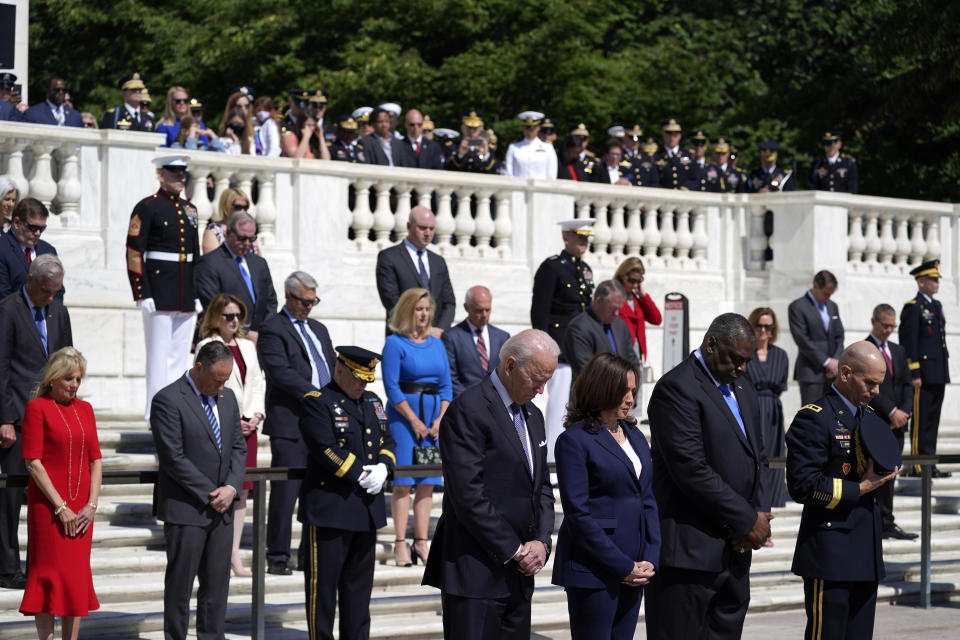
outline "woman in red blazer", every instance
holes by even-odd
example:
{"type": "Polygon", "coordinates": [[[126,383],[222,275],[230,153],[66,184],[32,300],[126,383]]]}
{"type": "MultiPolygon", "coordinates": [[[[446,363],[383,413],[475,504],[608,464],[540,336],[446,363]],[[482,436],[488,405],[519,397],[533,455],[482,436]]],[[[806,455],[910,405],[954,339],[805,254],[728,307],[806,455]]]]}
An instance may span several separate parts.
{"type": "Polygon", "coordinates": [[[630,257],[619,266],[614,276],[624,287],[628,294],[627,298],[619,313],[619,317],[627,323],[635,346],[639,351],[640,362],[646,361],[647,351],[645,329],[645,323],[659,326],[662,321],[661,313],[650,295],[644,291],[642,284],[644,280],[645,269],[639,257],[630,257]]]}

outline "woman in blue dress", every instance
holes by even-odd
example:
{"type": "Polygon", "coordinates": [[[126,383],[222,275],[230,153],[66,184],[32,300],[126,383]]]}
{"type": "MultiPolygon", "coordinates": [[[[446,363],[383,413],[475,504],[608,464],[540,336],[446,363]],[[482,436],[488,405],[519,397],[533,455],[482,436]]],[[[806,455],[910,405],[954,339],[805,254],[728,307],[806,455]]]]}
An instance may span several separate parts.
{"type": "MultiPolygon", "coordinates": [[[[429,335],[435,304],[427,289],[416,288],[404,291],[392,312],[389,327],[393,334],[387,337],[383,350],[382,368],[385,391],[388,399],[387,414],[392,435],[396,443],[396,465],[412,465],[414,446],[437,446],[441,418],[453,396],[446,350],[440,339],[429,335]]],[[[409,566],[419,557],[425,564],[429,551],[428,532],[433,486],[442,483],[441,477],[423,478],[394,478],[391,509],[396,535],[394,554],[398,566],[409,566]],[[406,534],[411,488],[416,485],[413,503],[414,530],[413,559],[406,541],[406,534]]]]}

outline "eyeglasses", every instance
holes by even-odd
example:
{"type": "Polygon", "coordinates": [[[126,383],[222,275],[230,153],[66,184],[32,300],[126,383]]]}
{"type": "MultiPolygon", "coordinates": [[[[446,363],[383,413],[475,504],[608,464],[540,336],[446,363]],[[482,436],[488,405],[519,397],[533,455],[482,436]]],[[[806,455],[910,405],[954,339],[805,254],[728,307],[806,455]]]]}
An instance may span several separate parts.
{"type": "Polygon", "coordinates": [[[26,228],[26,229],[33,233],[40,234],[44,232],[47,227],[46,225],[38,225],[25,222],[21,222],[26,228]]]}
{"type": "Polygon", "coordinates": [[[758,332],[763,331],[768,333],[772,333],[775,326],[774,324],[757,324],[754,329],[758,332]]]}
{"type": "Polygon", "coordinates": [[[318,305],[322,300],[318,297],[312,300],[305,300],[293,294],[288,292],[289,296],[298,302],[304,307],[306,308],[318,305]]]}
{"type": "Polygon", "coordinates": [[[242,319],[240,313],[222,313],[222,317],[229,322],[242,319]]]}
{"type": "Polygon", "coordinates": [[[189,101],[188,100],[187,98],[179,99],[175,98],[171,101],[175,104],[185,104],[189,101]]]}
{"type": "Polygon", "coordinates": [[[249,207],[249,205],[245,205],[234,203],[232,206],[233,211],[248,211],[249,207]]]}
{"type": "Polygon", "coordinates": [[[252,243],[257,241],[257,235],[247,236],[240,235],[235,233],[233,234],[237,241],[242,242],[240,243],[246,242],[250,242],[252,243]]]}
{"type": "Polygon", "coordinates": [[[96,124],[90,121],[84,121],[83,123],[83,127],[86,128],[96,128],[96,124]]]}
{"type": "Polygon", "coordinates": [[[643,283],[644,279],[643,277],[637,278],[632,278],[628,277],[627,282],[634,285],[638,285],[643,283]]]}

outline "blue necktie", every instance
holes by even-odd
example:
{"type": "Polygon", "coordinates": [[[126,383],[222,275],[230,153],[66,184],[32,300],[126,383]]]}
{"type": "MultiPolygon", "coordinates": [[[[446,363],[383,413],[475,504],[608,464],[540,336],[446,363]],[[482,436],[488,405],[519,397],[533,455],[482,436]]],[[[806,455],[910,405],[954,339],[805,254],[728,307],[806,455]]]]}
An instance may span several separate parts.
{"type": "Polygon", "coordinates": [[[533,475],[532,460],[529,452],[525,427],[522,413],[520,405],[513,402],[510,406],[510,410],[513,416],[514,427],[518,436],[530,470],[531,476],[533,475]]]}
{"type": "Polygon", "coordinates": [[[40,308],[34,308],[34,318],[42,343],[45,354],[48,354],[48,341],[43,312],[40,308]]]}
{"type": "Polygon", "coordinates": [[[310,357],[318,374],[318,388],[324,388],[330,381],[330,376],[324,361],[311,338],[306,329],[306,320],[296,323],[299,325],[300,331],[307,345],[310,357]]]}
{"type": "Polygon", "coordinates": [[[829,333],[829,327],[830,319],[829,315],[826,311],[825,304],[817,303],[817,307],[819,312],[821,316],[825,332],[829,333]]]}
{"type": "Polygon", "coordinates": [[[745,438],[747,437],[744,424],[740,413],[738,404],[731,391],[729,385],[721,384],[719,388],[723,396],[725,401],[736,420],[745,438]]]}
{"type": "Polygon", "coordinates": [[[603,327],[611,348],[613,354],[617,354],[617,350],[615,341],[610,324],[604,324],[603,327]]]}
{"type": "Polygon", "coordinates": [[[223,449],[222,448],[221,433],[219,424],[212,408],[213,398],[209,396],[201,395],[201,397],[204,407],[204,409],[209,421],[219,450],[223,449]]]}
{"type": "Polygon", "coordinates": [[[250,294],[252,302],[256,305],[256,297],[254,291],[254,289],[250,275],[245,265],[242,257],[236,255],[235,259],[242,276],[250,294]]]}
{"type": "Polygon", "coordinates": [[[420,278],[423,288],[429,290],[430,286],[430,277],[425,267],[423,259],[424,249],[420,249],[417,251],[418,259],[418,265],[420,278]]]}

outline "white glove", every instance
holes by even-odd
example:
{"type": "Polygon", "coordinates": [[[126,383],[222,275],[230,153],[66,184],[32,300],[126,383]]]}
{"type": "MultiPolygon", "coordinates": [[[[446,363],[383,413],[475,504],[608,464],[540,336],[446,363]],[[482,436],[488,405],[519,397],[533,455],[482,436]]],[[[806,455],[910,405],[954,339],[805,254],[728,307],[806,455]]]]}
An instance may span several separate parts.
{"type": "Polygon", "coordinates": [[[155,302],[153,298],[145,298],[138,301],[137,305],[140,310],[149,313],[154,313],[156,310],[155,302]]]}
{"type": "Polygon", "coordinates": [[[195,308],[195,312],[199,314],[203,311],[203,307],[200,300],[199,299],[195,299],[194,304],[195,308]]]}
{"type": "Polygon", "coordinates": [[[368,473],[358,484],[366,490],[368,494],[375,495],[381,492],[384,483],[387,477],[388,473],[386,466],[382,462],[375,465],[365,465],[362,469],[368,473]]]}

